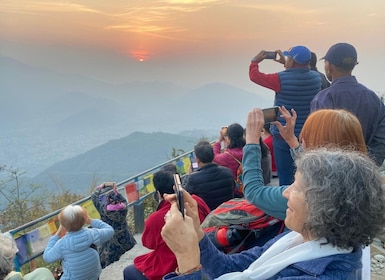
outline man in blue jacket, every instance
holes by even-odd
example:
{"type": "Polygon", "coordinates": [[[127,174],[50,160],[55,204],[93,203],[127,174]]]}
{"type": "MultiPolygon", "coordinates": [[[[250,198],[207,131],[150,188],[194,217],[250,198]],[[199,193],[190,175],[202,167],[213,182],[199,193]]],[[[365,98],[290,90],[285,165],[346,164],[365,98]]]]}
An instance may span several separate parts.
{"type": "MultiPolygon", "coordinates": [[[[249,74],[250,80],[259,85],[273,90],[275,93],[274,106],[284,106],[289,109],[294,109],[297,113],[297,120],[295,128],[295,135],[298,137],[304,123],[310,112],[310,103],[314,97],[321,89],[321,78],[319,73],[310,70],[311,51],[305,46],[296,46],[284,52],[278,50],[276,51],[279,56],[275,61],[284,64],[286,70],[276,73],[266,74],[259,71],[259,63],[266,59],[266,52],[263,50],[253,58],[249,67],[249,74]]],[[[277,128],[273,124],[270,131],[273,136],[273,144],[278,175],[280,185],[290,185],[294,180],[294,164],[290,153],[290,149],[285,140],[281,137],[277,128]]],[[[284,125],[285,119],[278,117],[278,121],[284,125]]]]}

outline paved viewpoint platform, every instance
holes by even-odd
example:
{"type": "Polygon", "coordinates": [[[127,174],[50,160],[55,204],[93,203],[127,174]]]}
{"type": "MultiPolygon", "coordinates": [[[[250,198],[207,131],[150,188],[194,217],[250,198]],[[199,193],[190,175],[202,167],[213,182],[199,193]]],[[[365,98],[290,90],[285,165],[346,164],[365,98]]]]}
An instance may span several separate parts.
{"type": "Polygon", "coordinates": [[[146,248],[142,246],[141,238],[141,234],[135,234],[134,237],[136,239],[137,243],[134,247],[123,255],[121,257],[119,261],[115,262],[103,269],[101,275],[99,279],[102,280],[112,280],[110,279],[118,280],[122,280],[123,278],[123,271],[125,267],[133,263],[134,258],[139,255],[149,252],[150,251],[146,248]]]}

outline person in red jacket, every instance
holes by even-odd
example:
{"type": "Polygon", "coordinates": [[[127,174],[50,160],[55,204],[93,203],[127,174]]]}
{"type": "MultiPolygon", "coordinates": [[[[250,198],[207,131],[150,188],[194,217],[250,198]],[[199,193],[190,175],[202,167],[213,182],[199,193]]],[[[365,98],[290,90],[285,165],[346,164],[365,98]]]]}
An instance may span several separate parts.
{"type": "MultiPolygon", "coordinates": [[[[165,223],[164,218],[171,206],[169,202],[163,199],[163,195],[166,194],[174,193],[173,186],[174,184],[173,173],[168,170],[161,170],[155,173],[153,177],[153,182],[159,197],[159,204],[157,210],[150,215],[146,220],[144,230],[142,236],[142,245],[152,250],[152,251],[143,255],[137,256],[134,260],[134,264],[127,266],[123,272],[124,280],[160,280],[166,274],[174,271],[177,267],[177,262],[174,254],[168,247],[161,236],[161,230],[165,223]]],[[[207,205],[200,197],[193,195],[193,197],[198,203],[200,221],[202,222],[210,211],[207,205]]]]}

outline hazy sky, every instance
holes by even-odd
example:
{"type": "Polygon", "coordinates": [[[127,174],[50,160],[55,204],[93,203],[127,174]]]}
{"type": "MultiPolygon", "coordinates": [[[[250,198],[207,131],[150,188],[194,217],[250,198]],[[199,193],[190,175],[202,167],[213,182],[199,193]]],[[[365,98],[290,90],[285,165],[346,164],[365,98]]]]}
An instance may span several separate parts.
{"type": "MultiPolygon", "coordinates": [[[[284,50],[295,45],[305,45],[322,57],[331,45],[338,42],[349,42],[357,48],[359,64],[353,72],[361,82],[376,91],[385,91],[384,73],[385,59],[385,0],[325,0],[321,1],[305,0],[276,0],[272,1],[246,0],[157,0],[76,0],[72,1],[56,0],[49,1],[17,0],[0,0],[0,54],[20,60],[26,63],[66,72],[76,73],[111,82],[140,81],[168,81],[187,86],[198,86],[211,82],[224,82],[253,91],[262,89],[248,80],[248,68],[250,59],[261,50],[284,50]]],[[[282,66],[270,61],[264,61],[261,70],[267,72],[282,71],[282,66]]],[[[319,61],[318,68],[323,71],[323,61],[319,61]]]]}

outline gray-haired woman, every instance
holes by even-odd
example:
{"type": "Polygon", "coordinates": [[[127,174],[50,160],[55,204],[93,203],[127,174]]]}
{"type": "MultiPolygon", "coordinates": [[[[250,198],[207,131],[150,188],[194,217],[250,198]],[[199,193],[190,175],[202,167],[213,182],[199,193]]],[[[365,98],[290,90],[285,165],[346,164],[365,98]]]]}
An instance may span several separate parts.
{"type": "Polygon", "coordinates": [[[305,152],[296,159],[296,173],[294,183],[285,190],[283,194],[289,202],[285,222],[290,231],[277,236],[262,247],[257,247],[232,255],[226,255],[218,251],[206,236],[200,227],[196,215],[196,204],[186,195],[187,216],[184,221],[174,204],[171,209],[162,232],[162,236],[177,258],[179,268],[175,274],[166,275],[166,278],[203,278],[203,272],[208,278],[234,279],[313,279],[317,277],[321,279],[353,279],[356,271],[361,268],[361,258],[362,248],[371,243],[374,237],[383,230],[385,223],[385,193],[381,176],[375,163],[362,153],[340,149],[328,150],[323,148],[305,152]]]}
{"type": "Polygon", "coordinates": [[[14,271],[14,260],[18,249],[14,240],[9,236],[5,234],[0,233],[0,280],[55,280],[52,272],[48,269],[44,267],[37,268],[31,272],[27,274],[23,275],[19,272],[14,271]]]}

